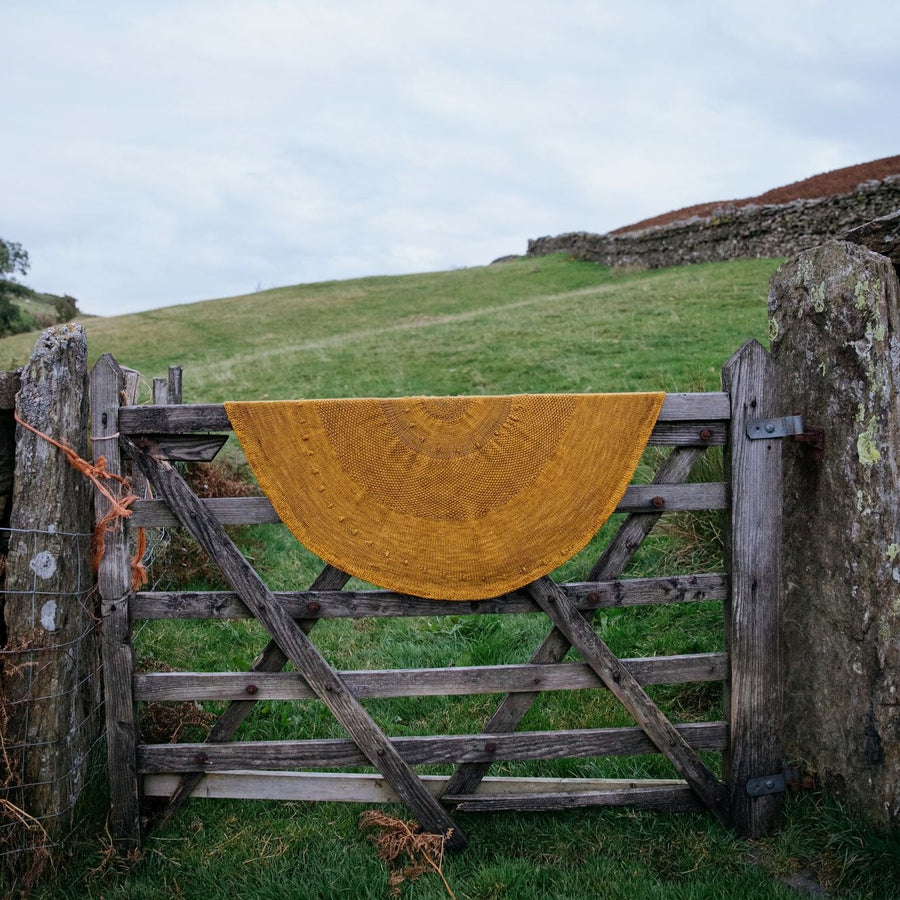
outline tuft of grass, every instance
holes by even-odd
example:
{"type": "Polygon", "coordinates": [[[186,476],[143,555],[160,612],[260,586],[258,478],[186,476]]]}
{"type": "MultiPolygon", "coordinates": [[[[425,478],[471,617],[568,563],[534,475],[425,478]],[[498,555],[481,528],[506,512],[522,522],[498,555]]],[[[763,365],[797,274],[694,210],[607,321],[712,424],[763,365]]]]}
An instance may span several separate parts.
{"type": "MultiPolygon", "coordinates": [[[[677,513],[664,516],[656,530],[665,540],[665,547],[661,556],[661,563],[665,572],[672,574],[721,571],[725,546],[726,520],[724,510],[705,510],[677,513]]],[[[689,482],[715,482],[724,480],[722,448],[708,448],[693,469],[689,482]]]]}

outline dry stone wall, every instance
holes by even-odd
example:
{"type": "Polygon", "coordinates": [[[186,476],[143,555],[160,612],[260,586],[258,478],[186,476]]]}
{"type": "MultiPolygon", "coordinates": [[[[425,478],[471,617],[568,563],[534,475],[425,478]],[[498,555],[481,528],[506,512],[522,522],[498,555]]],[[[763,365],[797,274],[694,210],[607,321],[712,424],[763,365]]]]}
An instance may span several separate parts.
{"type": "Polygon", "coordinates": [[[740,258],[767,258],[791,255],[823,243],[865,223],[900,209],[900,179],[900,175],[878,181],[863,183],[852,192],[815,200],[798,200],[787,204],[738,207],[725,205],[709,218],[698,218],[640,231],[612,235],[575,232],[529,240],[527,256],[541,256],[564,252],[577,258],[610,266],[634,266],[656,268],[693,263],[722,261],[740,258]]]}

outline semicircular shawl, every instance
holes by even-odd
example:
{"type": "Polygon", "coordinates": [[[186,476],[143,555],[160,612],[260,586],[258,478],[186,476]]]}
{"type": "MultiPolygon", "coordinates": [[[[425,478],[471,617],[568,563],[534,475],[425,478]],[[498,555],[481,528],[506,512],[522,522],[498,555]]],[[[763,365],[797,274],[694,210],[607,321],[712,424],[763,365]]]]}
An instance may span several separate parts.
{"type": "Polygon", "coordinates": [[[654,425],[665,395],[661,393],[635,393],[382,399],[352,399],[225,403],[227,414],[256,477],[284,523],[305,546],[335,567],[389,590],[435,599],[464,600],[488,598],[514,590],[555,569],[585,546],[611,514],[626,490],[654,425]]]}

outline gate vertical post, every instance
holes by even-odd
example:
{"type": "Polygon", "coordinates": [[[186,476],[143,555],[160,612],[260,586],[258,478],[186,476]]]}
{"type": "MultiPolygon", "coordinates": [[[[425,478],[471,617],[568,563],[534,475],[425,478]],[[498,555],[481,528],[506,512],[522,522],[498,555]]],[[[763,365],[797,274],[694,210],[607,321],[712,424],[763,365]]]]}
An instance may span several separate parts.
{"type": "MultiPolygon", "coordinates": [[[[136,769],[137,728],[132,686],[134,670],[134,654],[131,638],[130,603],[130,571],[127,524],[120,518],[114,520],[105,537],[105,550],[99,566],[98,578],[103,626],[102,641],[107,729],[108,769],[111,798],[110,829],[117,849],[126,851],[139,846],[141,837],[138,775],[136,769]]],[[[125,386],[124,373],[110,354],[104,354],[91,372],[91,419],[94,463],[105,457],[107,472],[122,475],[122,465],[118,437],[118,414],[125,386]]],[[[95,496],[95,513],[98,523],[110,509],[109,501],[96,491],[95,496]]]]}
{"type": "Polygon", "coordinates": [[[724,712],[730,727],[730,747],[724,758],[724,777],[730,788],[732,827],[737,833],[757,838],[778,828],[784,797],[780,792],[750,797],[747,792],[748,780],[781,773],[781,729],[780,608],[782,517],[782,452],[780,439],[750,439],[746,431],[749,420],[780,417],[778,383],[774,361],[757,341],[747,341],[723,367],[723,389],[731,395],[731,423],[725,461],[726,479],[731,487],[731,512],[727,530],[726,557],[731,582],[725,617],[725,644],[731,667],[724,712]]]}

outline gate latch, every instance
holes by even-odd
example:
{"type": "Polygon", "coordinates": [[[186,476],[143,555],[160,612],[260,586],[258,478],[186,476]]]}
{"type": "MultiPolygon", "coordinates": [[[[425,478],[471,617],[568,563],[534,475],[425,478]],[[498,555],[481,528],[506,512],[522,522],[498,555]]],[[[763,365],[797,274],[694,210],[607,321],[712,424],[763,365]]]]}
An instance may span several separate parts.
{"type": "Polygon", "coordinates": [[[747,424],[746,431],[748,437],[753,440],[763,440],[803,434],[804,430],[802,417],[797,415],[778,418],[750,420],[747,424]]]}

